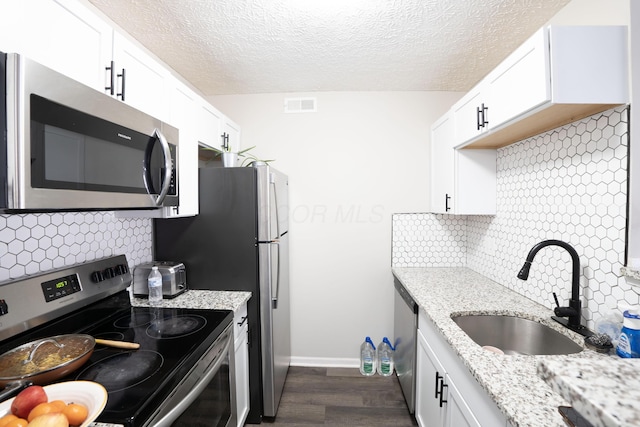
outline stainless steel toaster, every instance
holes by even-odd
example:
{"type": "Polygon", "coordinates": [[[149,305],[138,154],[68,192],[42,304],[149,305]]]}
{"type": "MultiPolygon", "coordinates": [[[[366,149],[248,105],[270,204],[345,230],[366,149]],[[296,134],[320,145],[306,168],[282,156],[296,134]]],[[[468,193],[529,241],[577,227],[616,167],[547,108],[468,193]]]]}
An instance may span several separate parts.
{"type": "Polygon", "coordinates": [[[153,262],[141,264],[134,268],[133,287],[133,292],[134,296],[143,297],[148,297],[148,284],[147,280],[153,266],[157,266],[162,276],[162,289],[164,298],[174,298],[187,290],[186,273],[186,269],[183,263],[168,261],[153,261],[153,262]]]}

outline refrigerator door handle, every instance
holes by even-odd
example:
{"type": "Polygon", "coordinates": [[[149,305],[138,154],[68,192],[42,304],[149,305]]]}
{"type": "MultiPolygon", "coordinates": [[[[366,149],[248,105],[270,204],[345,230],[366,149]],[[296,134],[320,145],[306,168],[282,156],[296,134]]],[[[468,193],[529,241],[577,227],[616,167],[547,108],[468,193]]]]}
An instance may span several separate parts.
{"type": "Polygon", "coordinates": [[[276,265],[276,285],[275,292],[272,293],[272,303],[273,309],[277,309],[278,303],[279,294],[280,286],[280,273],[281,269],[280,256],[280,244],[279,240],[274,240],[276,241],[270,242],[275,245],[277,258],[276,265]]]}
{"type": "Polygon", "coordinates": [[[278,202],[277,189],[275,177],[275,174],[272,173],[269,180],[273,190],[274,207],[273,210],[275,215],[276,235],[271,237],[275,240],[280,237],[280,228],[279,209],[278,202]]]}

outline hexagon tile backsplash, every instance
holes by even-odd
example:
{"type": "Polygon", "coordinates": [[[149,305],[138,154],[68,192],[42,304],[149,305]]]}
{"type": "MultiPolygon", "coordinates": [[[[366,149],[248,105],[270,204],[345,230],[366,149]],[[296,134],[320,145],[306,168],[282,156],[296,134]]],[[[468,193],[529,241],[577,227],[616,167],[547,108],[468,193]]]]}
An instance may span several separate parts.
{"type": "Polygon", "coordinates": [[[0,215],[0,282],[11,280],[27,275],[114,255],[126,254],[130,269],[141,263],[152,261],[152,219],[136,219],[115,218],[113,212],[68,212],[66,213],[48,213],[0,215]]]}
{"type": "Polygon", "coordinates": [[[557,239],[570,243],[579,254],[581,263],[581,296],[583,303],[583,321],[593,329],[594,321],[611,310],[640,303],[640,288],[630,286],[619,273],[624,261],[626,213],[628,130],[627,108],[620,107],[589,117],[499,149],[497,154],[497,214],[493,216],[457,216],[422,213],[394,214],[392,220],[393,233],[392,265],[400,267],[423,267],[466,266],[550,308],[555,306],[552,293],[556,292],[562,305],[570,298],[571,258],[564,249],[548,246],[536,255],[527,282],[515,278],[532,246],[542,240],[557,239]]]}

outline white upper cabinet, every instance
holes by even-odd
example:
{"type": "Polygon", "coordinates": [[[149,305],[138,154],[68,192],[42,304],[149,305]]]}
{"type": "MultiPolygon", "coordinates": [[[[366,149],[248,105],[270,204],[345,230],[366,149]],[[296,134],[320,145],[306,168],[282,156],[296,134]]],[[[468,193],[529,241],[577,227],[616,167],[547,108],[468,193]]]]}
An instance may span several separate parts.
{"type": "Polygon", "coordinates": [[[491,97],[486,100],[486,121],[493,127],[499,126],[515,117],[519,114],[530,110],[551,99],[550,81],[548,75],[549,65],[548,48],[548,31],[540,29],[485,78],[486,94],[491,97]]]}
{"type": "Polygon", "coordinates": [[[453,118],[455,121],[455,140],[453,146],[457,145],[461,141],[465,141],[470,140],[487,131],[488,129],[486,117],[487,116],[486,97],[486,90],[483,90],[484,82],[473,88],[452,106],[453,118]]]}
{"type": "Polygon", "coordinates": [[[179,129],[179,138],[178,161],[179,179],[178,188],[180,200],[180,206],[173,208],[164,208],[163,217],[167,218],[197,215],[199,211],[198,194],[198,158],[197,117],[199,96],[185,85],[177,80],[173,80],[172,88],[169,93],[170,117],[170,124],[179,129]]]}
{"type": "Polygon", "coordinates": [[[222,132],[223,144],[228,147],[228,151],[235,152],[239,152],[241,148],[240,137],[240,127],[236,123],[225,117],[223,125],[223,134],[222,132]]]}
{"type": "Polygon", "coordinates": [[[78,3],[73,1],[29,0],[31,1],[0,1],[0,14],[4,18],[0,27],[0,51],[21,53],[48,67],[60,72],[97,90],[104,91],[105,65],[111,60],[112,29],[107,23],[78,3]]]}
{"type": "Polygon", "coordinates": [[[474,149],[458,150],[454,149],[455,141],[455,134],[453,114],[451,110],[432,126],[431,133],[431,212],[464,215],[496,215],[496,149],[474,149]]]}
{"type": "Polygon", "coordinates": [[[168,120],[169,110],[167,92],[168,82],[171,76],[168,70],[142,49],[119,33],[114,32],[113,43],[113,59],[114,69],[109,71],[107,79],[114,82],[114,90],[117,97],[126,103],[160,120],[168,120]],[[110,73],[115,73],[112,80],[110,73]]]}
{"type": "Polygon", "coordinates": [[[454,141],[454,133],[453,114],[449,112],[435,123],[431,129],[431,212],[436,213],[453,213],[454,174],[454,162],[455,150],[453,149],[454,141]]]}
{"type": "Polygon", "coordinates": [[[223,114],[212,106],[203,100],[198,111],[199,119],[197,124],[198,128],[198,139],[201,144],[207,147],[222,151],[222,143],[223,123],[225,119],[223,114]]]}
{"type": "Polygon", "coordinates": [[[563,27],[551,26],[539,30],[489,74],[471,91],[453,106],[456,131],[456,147],[491,148],[501,147],[615,106],[628,103],[629,97],[627,31],[626,26],[571,26],[563,27]]]}

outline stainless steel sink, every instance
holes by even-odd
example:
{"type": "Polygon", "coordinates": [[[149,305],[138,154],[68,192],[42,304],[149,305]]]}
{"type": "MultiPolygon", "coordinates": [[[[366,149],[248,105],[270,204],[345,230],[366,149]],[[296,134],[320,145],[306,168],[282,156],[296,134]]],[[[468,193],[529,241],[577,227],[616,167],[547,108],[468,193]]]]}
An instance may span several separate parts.
{"type": "Polygon", "coordinates": [[[527,355],[557,355],[577,353],[582,351],[582,347],[569,338],[555,330],[541,323],[519,317],[500,315],[462,315],[460,316],[452,316],[452,320],[474,341],[482,347],[489,346],[489,350],[495,351],[496,348],[508,355],[520,354],[527,355]]]}

